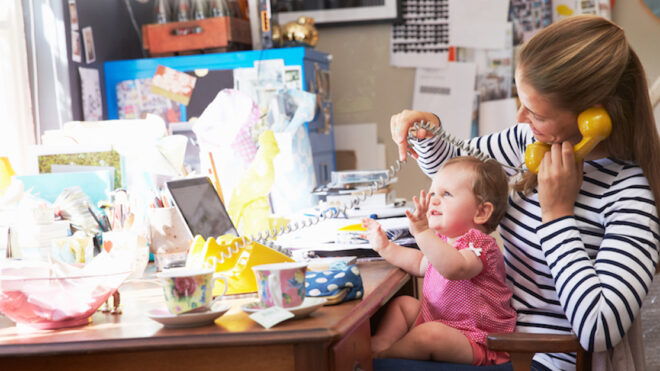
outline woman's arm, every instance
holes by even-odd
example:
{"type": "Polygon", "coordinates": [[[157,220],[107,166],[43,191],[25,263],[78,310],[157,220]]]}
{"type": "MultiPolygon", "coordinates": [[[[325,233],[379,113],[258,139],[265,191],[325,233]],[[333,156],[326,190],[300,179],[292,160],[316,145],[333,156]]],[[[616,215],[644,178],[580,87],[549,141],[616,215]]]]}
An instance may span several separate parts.
{"type": "MultiPolygon", "coordinates": [[[[567,318],[584,348],[593,351],[602,351],[614,347],[623,337],[637,316],[653,278],[657,262],[660,242],[660,230],[655,202],[647,182],[639,168],[625,165],[615,179],[609,179],[609,186],[603,190],[603,203],[592,207],[603,209],[599,213],[603,219],[592,221],[603,225],[605,230],[586,234],[578,229],[578,217],[570,214],[541,224],[537,231],[541,246],[554,279],[558,296],[567,318]],[[595,260],[590,259],[585,245],[589,242],[589,250],[598,249],[595,260]],[[598,239],[601,232],[603,236],[599,246],[594,246],[598,239]]],[[[605,180],[610,174],[602,172],[603,179],[588,179],[590,183],[605,180]]],[[[584,209],[590,205],[579,205],[584,209]]]]}
{"type": "MultiPolygon", "coordinates": [[[[523,124],[519,124],[510,128],[500,132],[486,135],[481,137],[476,137],[468,140],[468,144],[471,148],[475,148],[495,159],[502,164],[518,167],[524,162],[524,156],[526,145],[533,141],[533,135],[528,125],[523,124]]],[[[465,152],[453,145],[434,137],[413,142],[414,149],[418,156],[417,160],[420,167],[427,175],[434,175],[444,161],[456,156],[465,155],[465,152]]],[[[511,170],[505,169],[508,174],[512,174],[511,170]]]]}

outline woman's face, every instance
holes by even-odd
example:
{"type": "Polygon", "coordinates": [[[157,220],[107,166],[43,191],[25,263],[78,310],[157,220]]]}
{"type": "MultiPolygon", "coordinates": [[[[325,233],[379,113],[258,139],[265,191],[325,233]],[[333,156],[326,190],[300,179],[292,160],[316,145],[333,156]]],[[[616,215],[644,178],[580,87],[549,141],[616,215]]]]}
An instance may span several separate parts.
{"type": "Polygon", "coordinates": [[[538,93],[531,85],[527,84],[523,78],[520,70],[516,70],[515,78],[519,98],[521,105],[517,113],[516,118],[518,123],[524,123],[530,125],[534,136],[538,141],[545,143],[561,143],[567,140],[573,144],[578,143],[582,137],[577,125],[577,115],[569,111],[555,107],[549,98],[538,93]]]}

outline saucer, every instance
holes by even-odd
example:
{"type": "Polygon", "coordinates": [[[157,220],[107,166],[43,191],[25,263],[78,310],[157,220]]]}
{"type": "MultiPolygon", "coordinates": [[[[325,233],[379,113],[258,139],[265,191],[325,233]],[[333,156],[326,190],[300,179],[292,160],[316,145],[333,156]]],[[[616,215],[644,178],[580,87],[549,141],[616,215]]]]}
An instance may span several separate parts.
{"type": "MultiPolygon", "coordinates": [[[[317,310],[319,308],[326,302],[326,298],[322,297],[306,297],[301,305],[296,307],[286,308],[282,308],[294,314],[294,318],[301,318],[306,316],[317,310]]],[[[241,306],[241,308],[244,312],[251,313],[257,312],[266,309],[259,301],[255,301],[241,306]]]]}
{"type": "Polygon", "coordinates": [[[212,307],[212,309],[202,312],[197,312],[178,315],[174,315],[166,308],[152,309],[146,313],[149,318],[162,324],[168,328],[180,328],[201,326],[211,324],[213,321],[221,316],[231,308],[231,306],[227,304],[217,304],[212,307]]]}

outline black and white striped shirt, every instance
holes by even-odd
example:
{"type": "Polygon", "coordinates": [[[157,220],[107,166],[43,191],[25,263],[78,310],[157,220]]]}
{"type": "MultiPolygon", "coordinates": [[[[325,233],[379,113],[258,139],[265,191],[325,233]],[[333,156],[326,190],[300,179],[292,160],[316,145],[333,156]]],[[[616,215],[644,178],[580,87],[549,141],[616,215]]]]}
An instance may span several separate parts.
{"type": "MultiPolygon", "coordinates": [[[[517,331],[543,333],[566,333],[574,331],[584,348],[593,351],[602,351],[618,344],[640,311],[640,307],[650,287],[658,260],[660,241],[659,221],[653,195],[640,167],[631,163],[610,158],[585,162],[583,183],[574,207],[574,216],[564,217],[544,224],[541,220],[541,211],[536,190],[528,195],[512,192],[509,198],[509,207],[500,225],[499,231],[503,241],[508,283],[513,291],[512,305],[518,313],[517,331]]],[[[526,145],[534,141],[529,125],[519,124],[505,131],[469,140],[469,144],[505,164],[519,167],[523,161],[526,145]]],[[[429,175],[434,174],[445,160],[461,154],[461,150],[436,137],[415,143],[420,168],[429,175]]],[[[534,359],[552,369],[574,369],[575,354],[537,354],[534,359]]]]}

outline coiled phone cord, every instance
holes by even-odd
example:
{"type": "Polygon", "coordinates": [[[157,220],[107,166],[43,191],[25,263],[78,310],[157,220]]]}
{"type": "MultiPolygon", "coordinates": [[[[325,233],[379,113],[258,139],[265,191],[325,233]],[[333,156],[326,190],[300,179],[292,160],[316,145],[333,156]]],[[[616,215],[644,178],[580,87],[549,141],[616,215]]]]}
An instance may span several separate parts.
{"type": "MultiPolygon", "coordinates": [[[[221,252],[220,262],[238,252],[242,246],[252,241],[258,242],[284,254],[291,256],[291,252],[287,249],[275,244],[272,240],[279,236],[313,226],[325,220],[335,218],[341,215],[345,215],[347,211],[357,206],[371,196],[380,188],[384,187],[401,169],[402,165],[406,163],[406,160],[402,161],[397,159],[394,164],[389,167],[387,173],[386,178],[375,181],[366,189],[351,199],[349,204],[342,204],[334,208],[322,211],[320,215],[308,218],[301,221],[292,222],[283,227],[275,228],[252,235],[248,237],[242,237],[231,246],[228,250],[228,256],[221,252]]],[[[409,132],[407,139],[409,146],[412,146],[412,141],[416,139],[415,132],[421,129],[428,131],[462,150],[466,155],[473,156],[483,161],[493,159],[488,155],[470,146],[464,141],[456,138],[445,131],[439,126],[435,127],[429,122],[420,121],[422,122],[415,122],[409,132]]],[[[518,172],[527,171],[524,169],[503,164],[501,165],[518,172]]]]}

